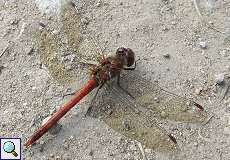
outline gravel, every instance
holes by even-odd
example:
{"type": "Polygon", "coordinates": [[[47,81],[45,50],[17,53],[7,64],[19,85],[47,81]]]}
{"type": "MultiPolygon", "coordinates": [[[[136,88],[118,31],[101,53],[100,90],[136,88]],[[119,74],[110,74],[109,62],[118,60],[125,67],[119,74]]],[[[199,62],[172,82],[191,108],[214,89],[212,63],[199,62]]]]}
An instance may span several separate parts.
{"type": "Polygon", "coordinates": [[[199,44],[202,49],[206,49],[207,47],[207,42],[205,41],[200,41],[199,44]]]}
{"type": "Polygon", "coordinates": [[[218,73],[220,74],[216,74],[215,77],[215,83],[221,85],[224,83],[225,78],[225,74],[223,73],[218,73]]]}
{"type": "MultiPolygon", "coordinates": [[[[206,2],[200,1],[199,5],[203,18],[199,17],[192,2],[182,0],[174,1],[149,0],[141,1],[135,1],[130,0],[119,2],[115,0],[99,1],[91,1],[73,0],[78,10],[82,15],[84,28],[83,33],[92,36],[105,53],[114,53],[117,47],[123,46],[131,48],[136,52],[137,68],[149,81],[158,80],[159,85],[176,94],[194,99],[202,105],[209,114],[215,114],[211,121],[204,124],[198,123],[176,122],[162,120],[158,122],[159,126],[165,128],[167,132],[175,134],[180,150],[175,154],[169,154],[159,153],[154,150],[150,153],[146,147],[145,152],[149,159],[170,160],[186,159],[188,160],[201,159],[213,160],[220,159],[226,160],[230,158],[229,124],[220,118],[228,112],[229,100],[229,92],[225,97],[226,104],[220,99],[221,93],[212,91],[213,82],[218,89],[226,80],[225,73],[229,73],[229,39],[228,28],[230,24],[226,17],[228,17],[228,9],[230,4],[225,1],[212,1],[211,14],[206,2]],[[209,21],[213,21],[213,29],[204,24],[209,21]],[[183,83],[188,79],[190,83],[183,83]],[[215,30],[220,30],[222,34],[215,30]]],[[[15,136],[22,137],[23,142],[31,136],[40,125],[42,120],[54,112],[52,109],[57,106],[57,109],[67,101],[70,96],[62,96],[68,87],[73,92],[80,88],[87,77],[81,77],[76,70],[79,64],[74,63],[77,57],[71,57],[72,50],[64,50],[55,57],[50,57],[46,60],[53,63],[56,58],[68,57],[63,61],[64,66],[57,64],[53,67],[56,72],[52,72],[51,66],[44,63],[42,54],[35,43],[39,42],[38,33],[43,32],[47,29],[53,36],[61,39],[57,46],[66,46],[71,39],[76,42],[77,33],[72,31],[69,40],[62,33],[62,26],[59,22],[62,9],[60,5],[65,4],[65,0],[2,0],[0,4],[0,98],[1,136],[11,137],[15,136]],[[66,79],[62,79],[54,73],[62,73],[66,79]],[[71,53],[67,55],[62,53],[71,53]]],[[[123,160],[130,159],[143,159],[139,150],[130,140],[113,130],[104,123],[97,119],[89,117],[82,118],[81,113],[77,116],[72,116],[72,110],[60,122],[62,128],[53,135],[47,133],[32,147],[28,149],[23,149],[23,158],[32,160],[43,159],[115,159],[123,160]],[[91,157],[90,150],[94,151],[91,157]]],[[[90,96],[73,109],[80,110],[87,106],[90,96]]],[[[51,41],[55,41],[53,37],[48,41],[46,41],[47,47],[52,49],[51,41]]],[[[45,54],[49,55],[53,52],[48,50],[45,54]]],[[[89,44],[85,47],[92,48],[89,44]]],[[[78,29],[77,24],[74,29],[78,29]]],[[[72,16],[74,20],[77,18],[72,16]]]]}

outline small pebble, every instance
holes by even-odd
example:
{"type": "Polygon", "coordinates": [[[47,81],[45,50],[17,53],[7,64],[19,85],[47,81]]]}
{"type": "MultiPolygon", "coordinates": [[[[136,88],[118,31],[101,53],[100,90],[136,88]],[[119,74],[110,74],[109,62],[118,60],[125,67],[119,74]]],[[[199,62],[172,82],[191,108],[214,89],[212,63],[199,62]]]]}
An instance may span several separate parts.
{"type": "Polygon", "coordinates": [[[34,85],[31,89],[34,91],[35,89],[36,91],[36,87],[34,85]]]}
{"type": "Polygon", "coordinates": [[[162,0],[162,2],[164,2],[166,4],[170,3],[169,2],[169,0],[162,0]]]}
{"type": "Polygon", "coordinates": [[[228,127],[225,127],[223,133],[226,135],[230,135],[230,126],[226,126],[228,127]]]}
{"type": "Polygon", "coordinates": [[[160,114],[161,118],[166,118],[167,116],[166,112],[164,111],[163,110],[160,114]]]}
{"type": "Polygon", "coordinates": [[[224,83],[225,76],[224,73],[219,73],[221,74],[216,74],[215,77],[215,83],[221,85],[224,83]]]}
{"type": "Polygon", "coordinates": [[[110,152],[107,154],[112,157],[113,155],[114,157],[114,153],[110,152]]]}
{"type": "Polygon", "coordinates": [[[148,148],[147,147],[144,151],[146,152],[144,153],[151,154],[152,150],[148,148]]]}
{"type": "Polygon", "coordinates": [[[72,159],[70,155],[66,153],[64,155],[63,153],[62,159],[65,160],[71,160],[72,159]]]}
{"type": "Polygon", "coordinates": [[[108,115],[112,115],[113,111],[112,109],[109,109],[107,112],[108,115]]]}
{"type": "Polygon", "coordinates": [[[137,149],[135,145],[133,144],[129,146],[129,149],[132,151],[136,151],[137,149]]]}
{"type": "Polygon", "coordinates": [[[220,51],[220,53],[223,57],[227,57],[228,53],[227,50],[223,49],[225,50],[220,51]]]}
{"type": "Polygon", "coordinates": [[[32,55],[32,54],[34,50],[34,48],[32,47],[28,47],[25,52],[26,52],[27,55],[32,55]]]}
{"type": "Polygon", "coordinates": [[[66,65],[65,68],[67,71],[70,71],[74,68],[70,65],[66,65]]]}
{"type": "Polygon", "coordinates": [[[89,153],[90,156],[93,156],[93,150],[90,150],[89,153]]]}
{"type": "Polygon", "coordinates": [[[172,21],[171,23],[172,25],[176,25],[176,21],[172,21]]]}
{"type": "Polygon", "coordinates": [[[208,21],[209,24],[212,25],[215,23],[212,21],[208,21]]]}
{"type": "Polygon", "coordinates": [[[34,117],[31,121],[29,126],[32,127],[35,123],[35,119],[34,117]]]}
{"type": "Polygon", "coordinates": [[[123,143],[124,139],[123,137],[118,137],[118,140],[120,144],[123,143]]]}
{"type": "Polygon", "coordinates": [[[130,130],[130,126],[129,122],[125,120],[126,121],[121,122],[124,124],[122,124],[123,126],[126,130],[130,130]]]}
{"type": "Polygon", "coordinates": [[[198,146],[198,143],[196,142],[195,141],[193,145],[196,147],[198,146]]]}
{"type": "Polygon", "coordinates": [[[54,154],[51,153],[50,156],[52,158],[54,158],[54,154]]]}
{"type": "Polygon", "coordinates": [[[166,53],[168,54],[164,54],[163,57],[169,59],[170,58],[170,54],[166,53]]]}
{"type": "Polygon", "coordinates": [[[88,25],[89,24],[89,20],[87,18],[83,18],[82,21],[82,22],[84,25],[88,25]]]}
{"type": "Polygon", "coordinates": [[[154,102],[155,100],[158,104],[160,101],[158,97],[154,97],[154,102]]]}
{"type": "Polygon", "coordinates": [[[47,26],[43,23],[41,22],[37,23],[43,28],[45,28],[47,26]]]}
{"type": "Polygon", "coordinates": [[[201,93],[202,89],[202,87],[195,89],[195,94],[198,95],[201,93]]]}
{"type": "Polygon", "coordinates": [[[207,43],[204,41],[200,41],[199,44],[202,49],[206,49],[207,47],[207,43]]]}
{"type": "Polygon", "coordinates": [[[44,143],[44,141],[40,141],[40,143],[38,144],[43,145],[44,143]]]}
{"type": "Polygon", "coordinates": [[[162,31],[168,31],[170,29],[168,27],[164,26],[163,25],[162,31]]]}
{"type": "Polygon", "coordinates": [[[52,108],[51,110],[50,108],[49,114],[51,115],[55,113],[56,112],[56,108],[52,108]]]}
{"type": "Polygon", "coordinates": [[[0,73],[1,75],[2,71],[5,67],[1,65],[0,66],[0,73]]]}
{"type": "Polygon", "coordinates": [[[63,145],[63,147],[66,151],[67,150],[69,149],[69,145],[66,141],[63,145]]]}
{"type": "Polygon", "coordinates": [[[100,1],[102,0],[98,0],[98,2],[96,4],[97,7],[100,7],[102,2],[100,1]]]}
{"type": "Polygon", "coordinates": [[[54,30],[53,29],[52,34],[57,35],[59,34],[59,31],[58,30],[54,30]]]}
{"type": "Polygon", "coordinates": [[[45,145],[44,141],[40,141],[39,145],[40,144],[41,145],[39,149],[40,152],[43,152],[44,150],[44,143],[45,145]]]}
{"type": "Polygon", "coordinates": [[[165,11],[169,11],[172,10],[172,7],[167,7],[166,6],[165,11]]]}
{"type": "Polygon", "coordinates": [[[213,85],[212,88],[213,93],[217,93],[218,91],[218,89],[216,85],[213,85]]]}
{"type": "Polygon", "coordinates": [[[17,25],[19,21],[20,20],[15,19],[13,20],[11,20],[10,23],[12,25],[17,25]]]}

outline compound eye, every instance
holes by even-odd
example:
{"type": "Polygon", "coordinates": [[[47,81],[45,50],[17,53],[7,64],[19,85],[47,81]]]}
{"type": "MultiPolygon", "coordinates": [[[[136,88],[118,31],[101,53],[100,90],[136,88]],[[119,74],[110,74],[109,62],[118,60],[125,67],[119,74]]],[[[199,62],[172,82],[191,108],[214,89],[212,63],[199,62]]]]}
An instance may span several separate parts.
{"type": "Polygon", "coordinates": [[[125,55],[125,48],[123,47],[121,47],[117,49],[116,54],[121,55],[125,55]]]}
{"type": "Polygon", "coordinates": [[[135,62],[135,53],[129,48],[127,48],[126,57],[127,61],[127,65],[128,67],[132,66],[135,62]]]}

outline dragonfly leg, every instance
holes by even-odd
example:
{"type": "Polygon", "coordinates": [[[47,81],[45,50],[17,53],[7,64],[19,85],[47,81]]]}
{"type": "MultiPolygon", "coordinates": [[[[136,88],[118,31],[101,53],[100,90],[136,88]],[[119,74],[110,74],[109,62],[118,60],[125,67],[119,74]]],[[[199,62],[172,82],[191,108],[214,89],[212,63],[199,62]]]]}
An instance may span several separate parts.
{"type": "Polygon", "coordinates": [[[127,94],[134,99],[135,99],[132,95],[131,93],[130,93],[120,85],[120,74],[118,74],[117,79],[117,84],[119,88],[127,94]]]}
{"type": "Polygon", "coordinates": [[[102,83],[97,89],[96,93],[95,94],[92,99],[88,109],[87,110],[86,114],[85,115],[85,116],[90,115],[91,111],[92,111],[93,103],[95,100],[98,94],[100,89],[104,86],[105,83],[102,83]]]}
{"type": "Polygon", "coordinates": [[[135,70],[136,68],[136,60],[135,63],[133,67],[123,67],[124,70],[135,70]]]}

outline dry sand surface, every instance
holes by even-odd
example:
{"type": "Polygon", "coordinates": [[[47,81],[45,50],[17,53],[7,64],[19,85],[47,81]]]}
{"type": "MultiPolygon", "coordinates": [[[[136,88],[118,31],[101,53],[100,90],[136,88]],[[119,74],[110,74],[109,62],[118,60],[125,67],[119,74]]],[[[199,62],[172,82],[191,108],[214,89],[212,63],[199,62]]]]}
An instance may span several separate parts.
{"type": "Polygon", "coordinates": [[[137,68],[143,76],[152,81],[157,81],[160,85],[176,94],[192,98],[204,106],[210,117],[205,123],[189,123],[177,122],[172,126],[166,122],[161,124],[177,138],[180,150],[174,153],[160,153],[146,147],[131,139],[125,137],[98,119],[82,116],[88,106],[89,98],[85,99],[68,113],[60,122],[62,128],[56,135],[46,134],[33,146],[27,149],[23,148],[23,159],[43,160],[48,159],[66,159],[99,160],[105,159],[126,160],[146,159],[151,160],[160,159],[186,160],[230,160],[230,91],[229,87],[230,57],[230,0],[107,0],[85,1],[72,0],[76,5],[76,13],[63,14],[63,6],[67,3],[63,0],[0,0],[0,118],[0,137],[22,137],[23,142],[31,136],[44,119],[51,114],[70,98],[69,94],[82,86],[87,77],[80,77],[79,67],[73,64],[75,59],[84,57],[87,62],[89,54],[85,56],[86,52],[75,55],[74,49],[79,48],[78,43],[81,39],[78,34],[81,30],[82,35],[94,39],[95,43],[107,53],[114,53],[118,47],[122,46],[131,48],[135,51],[138,61],[137,68]],[[51,36],[44,36],[46,32],[51,36]],[[65,47],[69,49],[67,54],[65,47]]]}

